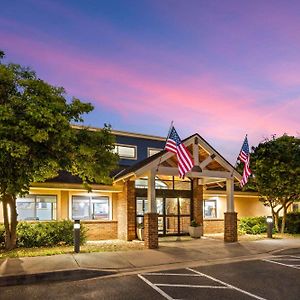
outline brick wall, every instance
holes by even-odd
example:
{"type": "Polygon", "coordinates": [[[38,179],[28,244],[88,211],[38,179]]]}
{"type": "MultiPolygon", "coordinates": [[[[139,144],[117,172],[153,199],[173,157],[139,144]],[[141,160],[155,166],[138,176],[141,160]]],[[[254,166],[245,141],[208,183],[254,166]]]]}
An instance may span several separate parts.
{"type": "Polygon", "coordinates": [[[204,234],[210,234],[219,233],[223,233],[224,231],[224,220],[222,219],[215,219],[213,220],[204,220],[203,224],[204,226],[204,234]]]}
{"type": "Polygon", "coordinates": [[[135,185],[134,181],[126,181],[123,188],[123,192],[118,194],[117,208],[118,230],[118,238],[129,241],[135,239],[136,235],[135,211],[135,185]]]}
{"type": "Polygon", "coordinates": [[[87,240],[100,240],[113,239],[117,239],[118,237],[117,229],[118,225],[118,221],[82,221],[82,224],[88,229],[87,234],[87,240]]]}

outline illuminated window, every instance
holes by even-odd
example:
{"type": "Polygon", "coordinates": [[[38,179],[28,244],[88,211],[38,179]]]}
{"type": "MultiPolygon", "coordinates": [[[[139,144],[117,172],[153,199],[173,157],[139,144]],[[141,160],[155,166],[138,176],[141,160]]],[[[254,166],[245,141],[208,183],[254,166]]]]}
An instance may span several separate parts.
{"type": "Polygon", "coordinates": [[[116,144],[115,147],[114,152],[118,154],[121,157],[119,158],[128,159],[137,159],[137,150],[136,146],[128,145],[120,145],[116,144]]]}
{"type": "Polygon", "coordinates": [[[97,197],[83,196],[72,196],[72,219],[89,220],[110,220],[110,205],[109,198],[101,196],[97,197]]]}
{"type": "Polygon", "coordinates": [[[215,200],[204,200],[204,218],[217,218],[217,201],[215,200]]]}
{"type": "Polygon", "coordinates": [[[56,195],[28,195],[28,196],[17,198],[16,202],[16,206],[18,215],[18,220],[44,220],[42,221],[55,220],[56,218],[56,195]]]}
{"type": "Polygon", "coordinates": [[[148,157],[152,156],[160,152],[161,150],[162,152],[162,149],[156,148],[148,148],[148,157]]]}

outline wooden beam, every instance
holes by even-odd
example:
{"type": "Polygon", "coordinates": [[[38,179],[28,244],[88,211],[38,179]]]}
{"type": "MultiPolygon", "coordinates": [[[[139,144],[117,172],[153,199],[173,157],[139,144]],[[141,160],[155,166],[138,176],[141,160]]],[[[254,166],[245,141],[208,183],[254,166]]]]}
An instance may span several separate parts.
{"type": "MultiPolygon", "coordinates": [[[[201,178],[205,177],[214,178],[232,178],[231,173],[226,171],[218,171],[206,170],[202,170],[202,172],[189,172],[185,175],[188,177],[195,178],[201,178]]],[[[176,168],[164,167],[160,167],[157,174],[161,175],[178,176],[178,169],[176,168]]]]}

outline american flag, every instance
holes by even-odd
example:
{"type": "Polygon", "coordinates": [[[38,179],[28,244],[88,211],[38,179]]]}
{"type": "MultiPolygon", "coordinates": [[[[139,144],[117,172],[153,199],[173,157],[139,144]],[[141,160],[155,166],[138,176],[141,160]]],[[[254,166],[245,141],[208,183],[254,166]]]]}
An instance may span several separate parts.
{"type": "Polygon", "coordinates": [[[244,167],[242,179],[240,183],[241,187],[242,187],[248,182],[248,178],[251,174],[250,165],[250,159],[249,146],[247,136],[246,136],[243,143],[239,156],[239,160],[244,163],[244,167]]]}
{"type": "Polygon", "coordinates": [[[194,165],[193,162],[192,158],[188,150],[182,142],[179,136],[174,127],[175,126],[172,126],[169,133],[166,143],[165,148],[165,150],[175,153],[177,156],[178,162],[179,176],[180,178],[184,178],[185,174],[192,169],[194,165]]]}

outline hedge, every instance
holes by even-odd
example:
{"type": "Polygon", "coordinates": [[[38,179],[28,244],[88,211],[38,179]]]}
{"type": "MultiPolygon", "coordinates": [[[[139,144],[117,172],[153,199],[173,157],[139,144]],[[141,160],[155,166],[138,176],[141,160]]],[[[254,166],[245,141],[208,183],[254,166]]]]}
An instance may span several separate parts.
{"type": "MultiPolygon", "coordinates": [[[[300,233],[300,212],[295,212],[291,213],[287,213],[286,218],[285,231],[286,233],[295,234],[300,233]]],[[[279,226],[281,226],[282,221],[282,217],[280,217],[279,220],[279,226]]]]}
{"type": "Polygon", "coordinates": [[[246,234],[244,233],[251,234],[258,234],[267,232],[267,230],[266,217],[262,216],[260,217],[245,217],[240,219],[239,228],[239,232],[242,234],[246,234]]]}
{"type": "MultiPolygon", "coordinates": [[[[23,222],[19,222],[17,226],[17,247],[23,247],[27,248],[34,247],[50,246],[61,245],[73,245],[73,222],[69,220],[64,220],[62,221],[43,222],[33,223],[23,222]]],[[[80,241],[82,245],[86,240],[86,230],[82,224],[81,224],[80,232],[81,230],[80,241]]],[[[3,225],[0,225],[0,245],[4,243],[4,236],[5,234],[3,225]]]]}

